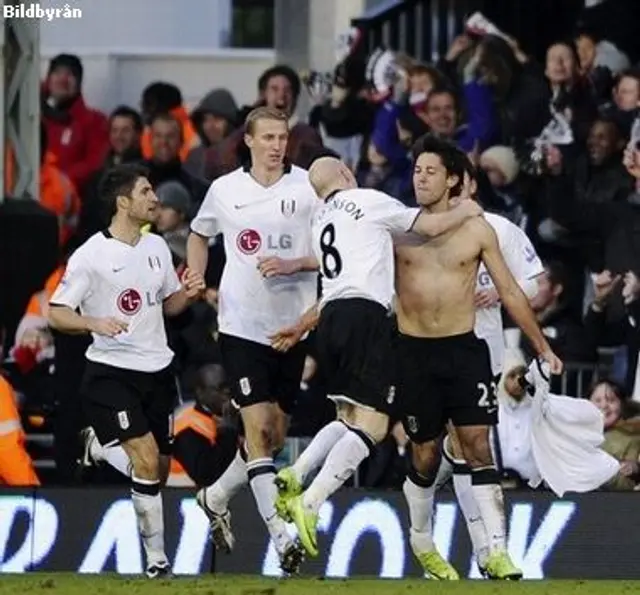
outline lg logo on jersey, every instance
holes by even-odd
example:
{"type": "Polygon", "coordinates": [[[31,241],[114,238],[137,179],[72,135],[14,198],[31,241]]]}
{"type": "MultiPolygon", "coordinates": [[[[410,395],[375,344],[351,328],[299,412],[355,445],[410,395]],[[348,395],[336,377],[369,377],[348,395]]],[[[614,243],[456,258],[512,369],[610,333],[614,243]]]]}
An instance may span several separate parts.
{"type": "Polygon", "coordinates": [[[132,316],[138,313],[142,306],[142,298],[139,292],[135,289],[126,289],[120,293],[117,299],[117,305],[119,310],[124,314],[128,316],[132,316]]]}
{"type": "Polygon", "coordinates": [[[486,287],[491,285],[492,283],[491,277],[487,271],[483,271],[479,273],[478,278],[478,285],[482,287],[486,287]]]}
{"type": "MultiPolygon", "coordinates": [[[[143,301],[141,294],[135,289],[127,289],[120,293],[117,299],[117,305],[119,310],[124,314],[128,316],[135,316],[141,309],[143,301]]],[[[145,292],[147,306],[152,307],[162,305],[163,300],[162,289],[158,289],[155,293],[145,292]]]]}
{"type": "MultiPolygon", "coordinates": [[[[260,235],[256,230],[250,229],[245,229],[239,233],[236,239],[236,245],[239,251],[247,255],[252,255],[257,253],[264,244],[260,235]]],[[[290,250],[293,245],[293,235],[284,233],[282,234],[269,234],[266,238],[266,248],[270,250],[290,250]]]]}

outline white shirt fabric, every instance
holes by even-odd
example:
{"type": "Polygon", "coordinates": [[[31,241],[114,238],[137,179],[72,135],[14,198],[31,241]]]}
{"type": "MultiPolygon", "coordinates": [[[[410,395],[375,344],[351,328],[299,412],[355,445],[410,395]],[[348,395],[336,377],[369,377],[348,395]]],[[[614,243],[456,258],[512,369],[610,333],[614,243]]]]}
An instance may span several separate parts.
{"type": "Polygon", "coordinates": [[[528,483],[535,489],[544,481],[559,498],[567,492],[583,493],[598,489],[618,473],[620,465],[616,459],[600,448],[604,440],[604,419],[597,407],[587,400],[549,394],[549,384],[543,376],[535,359],[527,374],[527,379],[535,387],[530,422],[530,437],[533,456],[538,472],[528,483]]]}
{"type": "Polygon", "coordinates": [[[128,330],[113,338],[92,334],[93,341],[86,353],[87,360],[125,369],[144,372],[155,372],[164,369],[171,363],[174,354],[168,346],[163,315],[163,301],[181,288],[167,244],[160,236],[150,233],[142,235],[136,245],[132,246],[109,236],[108,232],[100,232],[94,235],[75,251],[69,260],[64,276],[50,300],[51,305],[62,305],[74,309],[80,308],[81,315],[98,318],[114,317],[128,324],[128,330]]]}
{"type": "Polygon", "coordinates": [[[240,168],[215,180],[211,185],[196,217],[191,224],[191,230],[208,239],[222,232],[226,256],[226,262],[219,288],[219,332],[270,346],[269,336],[297,321],[301,315],[315,303],[317,295],[317,272],[305,272],[265,279],[258,270],[258,257],[276,256],[288,260],[312,255],[310,226],[312,213],[320,202],[309,182],[307,170],[293,166],[274,184],[266,188],[258,183],[245,168],[240,168]]]}
{"type": "Polygon", "coordinates": [[[374,301],[386,308],[391,308],[394,292],[394,258],[392,234],[402,234],[410,231],[420,213],[419,208],[409,208],[390,196],[377,190],[356,188],[338,192],[327,199],[324,204],[315,214],[312,225],[313,249],[322,271],[322,289],[321,308],[330,301],[339,299],[362,298],[374,301]]]}
{"type": "Polygon", "coordinates": [[[499,422],[497,428],[502,458],[502,464],[505,469],[511,469],[515,471],[524,479],[529,480],[537,476],[537,469],[533,456],[530,434],[533,399],[527,395],[520,402],[508,397],[503,397],[500,401],[500,405],[498,409],[499,422]]]}
{"type": "MultiPolygon", "coordinates": [[[[500,249],[508,268],[513,276],[521,287],[528,281],[544,272],[544,267],[534,248],[524,231],[504,217],[491,213],[485,213],[485,218],[494,230],[497,236],[500,249]]],[[[501,372],[505,348],[505,343],[501,310],[501,306],[498,304],[490,308],[480,308],[476,310],[475,333],[478,337],[485,340],[489,349],[493,376],[501,372]]],[[[480,263],[477,279],[476,291],[495,289],[495,286],[484,264],[480,263]]]]}

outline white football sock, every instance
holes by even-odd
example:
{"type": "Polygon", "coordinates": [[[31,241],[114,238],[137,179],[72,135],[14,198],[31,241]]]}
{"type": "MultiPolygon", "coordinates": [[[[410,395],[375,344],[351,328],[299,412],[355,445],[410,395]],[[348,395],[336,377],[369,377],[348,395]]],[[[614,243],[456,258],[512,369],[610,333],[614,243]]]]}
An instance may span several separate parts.
{"type": "Polygon", "coordinates": [[[147,567],[155,565],[163,565],[168,563],[164,547],[164,525],[162,496],[159,490],[159,482],[132,477],[133,484],[131,491],[131,495],[137,519],[138,527],[145,551],[147,567]]]}
{"type": "Polygon", "coordinates": [[[205,488],[205,500],[208,507],[216,513],[221,514],[226,511],[230,500],[248,481],[247,468],[247,464],[242,457],[241,451],[239,448],[235,457],[229,466],[214,484],[205,488]]]}
{"type": "Polygon", "coordinates": [[[264,521],[278,553],[283,553],[287,547],[293,542],[288,533],[285,522],[276,514],[275,501],[277,497],[277,488],[275,484],[275,469],[272,458],[265,458],[251,460],[247,465],[250,485],[254,495],[258,510],[264,521]]]}
{"type": "Polygon", "coordinates": [[[409,509],[410,529],[410,542],[413,552],[417,554],[433,551],[435,547],[433,540],[433,529],[432,525],[434,504],[435,484],[428,487],[422,487],[418,485],[408,476],[403,485],[403,491],[409,509]]]}
{"type": "Polygon", "coordinates": [[[300,483],[304,484],[311,473],[321,467],[333,447],[349,429],[343,422],[335,420],[326,425],[316,434],[311,442],[304,450],[292,466],[292,469],[300,483]]]}
{"type": "Polygon", "coordinates": [[[499,551],[506,551],[506,524],[504,506],[504,497],[497,473],[496,468],[471,469],[472,492],[486,530],[490,552],[499,551]]]}
{"type": "Polygon", "coordinates": [[[445,485],[453,475],[453,464],[448,460],[446,456],[442,456],[434,484],[436,489],[439,489],[445,485]]]}
{"type": "Polygon", "coordinates": [[[132,469],[130,460],[124,449],[120,445],[108,447],[104,447],[99,445],[97,440],[94,440],[90,448],[91,457],[97,462],[104,462],[108,464],[125,476],[130,477],[132,476],[132,469]]]}
{"type": "Polygon", "coordinates": [[[466,523],[475,556],[478,564],[481,568],[485,567],[487,558],[489,553],[489,542],[487,532],[477,503],[476,502],[474,492],[471,481],[471,475],[468,470],[465,472],[454,472],[453,479],[453,485],[455,494],[461,511],[466,523]]]}
{"type": "Polygon", "coordinates": [[[323,503],[345,483],[354,473],[362,461],[368,457],[373,441],[358,430],[350,429],[332,447],[320,471],[303,495],[303,505],[316,513],[323,503]]]}

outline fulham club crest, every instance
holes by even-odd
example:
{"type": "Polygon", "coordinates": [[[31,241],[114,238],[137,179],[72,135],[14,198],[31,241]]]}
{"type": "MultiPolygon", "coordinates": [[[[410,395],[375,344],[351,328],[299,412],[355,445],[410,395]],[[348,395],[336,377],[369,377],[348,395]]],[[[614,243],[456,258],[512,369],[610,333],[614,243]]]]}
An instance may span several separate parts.
{"type": "Polygon", "coordinates": [[[283,199],[281,202],[281,211],[284,216],[289,218],[293,216],[295,212],[296,206],[296,199],[283,199]]]}

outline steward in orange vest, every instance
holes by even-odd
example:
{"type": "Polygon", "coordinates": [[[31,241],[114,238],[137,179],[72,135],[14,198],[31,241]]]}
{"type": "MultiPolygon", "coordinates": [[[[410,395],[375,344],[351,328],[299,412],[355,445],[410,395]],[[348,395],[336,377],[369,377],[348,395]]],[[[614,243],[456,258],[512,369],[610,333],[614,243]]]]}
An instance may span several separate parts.
{"type": "Polygon", "coordinates": [[[217,364],[204,365],[199,371],[195,389],[196,401],[183,404],[175,413],[173,451],[167,485],[177,487],[203,487],[213,484],[232,462],[238,447],[238,427],[228,415],[223,416],[223,412],[229,408],[229,394],[225,384],[223,368],[217,364]]]}
{"type": "Polygon", "coordinates": [[[141,106],[146,125],[141,138],[141,149],[144,159],[152,159],[153,153],[151,143],[151,132],[149,124],[157,114],[168,114],[174,117],[180,124],[182,136],[182,145],[180,151],[180,159],[183,163],[191,150],[200,144],[200,139],[183,104],[183,98],[179,89],[171,83],[155,82],[147,86],[142,93],[141,106]]]}
{"type": "Polygon", "coordinates": [[[15,392],[7,380],[0,373],[0,485],[19,486],[40,486],[40,481],[35,471],[31,459],[25,448],[25,434],[21,424],[16,402],[15,392]]]}

